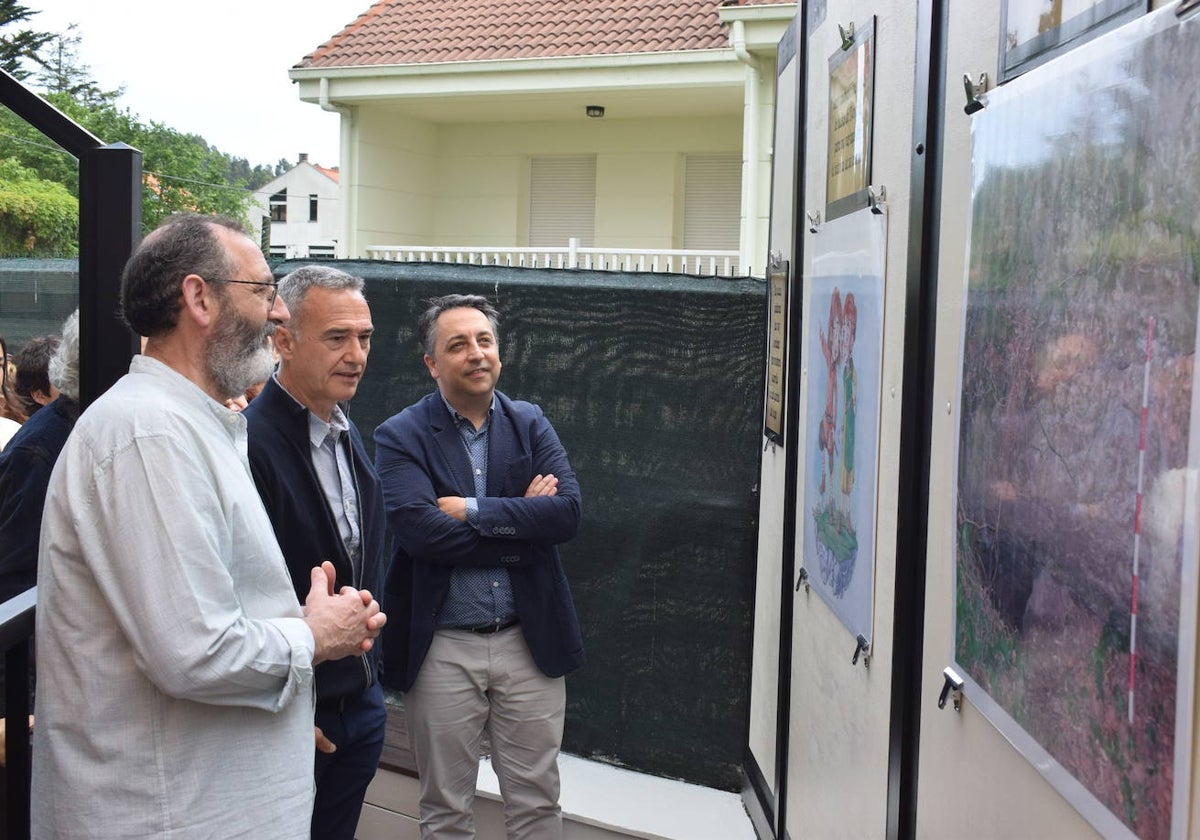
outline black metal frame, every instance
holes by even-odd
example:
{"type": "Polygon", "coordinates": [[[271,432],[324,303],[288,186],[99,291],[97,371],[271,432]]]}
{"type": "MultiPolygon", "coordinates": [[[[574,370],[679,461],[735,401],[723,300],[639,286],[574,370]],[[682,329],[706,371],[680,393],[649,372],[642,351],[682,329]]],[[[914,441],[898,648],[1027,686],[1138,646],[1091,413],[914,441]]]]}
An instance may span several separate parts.
{"type": "MultiPolygon", "coordinates": [[[[780,584],[781,590],[777,703],[777,734],[774,776],[775,803],[774,834],[776,838],[787,837],[787,778],[790,732],[793,613],[796,566],[795,546],[797,491],[799,480],[799,454],[801,443],[799,394],[802,342],[791,339],[786,365],[785,424],[786,452],[784,479],[783,552],[780,584]]],[[[797,0],[796,57],[800,78],[795,130],[796,146],[793,173],[793,262],[788,293],[790,316],[787,335],[800,337],[803,315],[803,295],[799,288],[803,276],[805,235],[803,189],[805,182],[809,44],[809,0],[797,0]]]]}
{"type": "Polygon", "coordinates": [[[7,839],[26,838],[30,835],[30,803],[29,799],[31,766],[30,733],[26,722],[30,713],[30,656],[36,598],[36,586],[0,604],[0,650],[4,651],[6,683],[5,688],[6,716],[5,739],[5,800],[7,807],[4,826],[7,839]]]}
{"type": "Polygon", "coordinates": [[[915,75],[904,342],[896,550],[886,832],[887,838],[916,838],[916,831],[929,503],[931,436],[933,413],[940,209],[942,179],[947,35],[949,0],[919,0],[915,57],[915,75]]]}
{"type": "Polygon", "coordinates": [[[4,71],[0,71],[0,102],[79,160],[79,251],[80,365],[80,401],[85,407],[126,372],[131,355],[136,352],[137,338],[118,320],[119,280],[123,266],[141,234],[141,152],[123,143],[107,145],[4,71]]]}

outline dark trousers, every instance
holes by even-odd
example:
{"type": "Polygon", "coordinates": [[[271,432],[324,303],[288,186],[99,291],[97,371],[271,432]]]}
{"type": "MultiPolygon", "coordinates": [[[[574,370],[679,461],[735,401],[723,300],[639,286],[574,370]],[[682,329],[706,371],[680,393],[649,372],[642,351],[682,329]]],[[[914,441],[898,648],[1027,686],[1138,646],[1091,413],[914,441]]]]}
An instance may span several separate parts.
{"type": "Polygon", "coordinates": [[[387,718],[381,686],[377,683],[360,694],[318,702],[315,723],[338,749],[331,754],[316,751],[315,770],[316,792],[311,828],[311,840],[353,840],[366,791],[376,771],[384,743],[387,718]]]}

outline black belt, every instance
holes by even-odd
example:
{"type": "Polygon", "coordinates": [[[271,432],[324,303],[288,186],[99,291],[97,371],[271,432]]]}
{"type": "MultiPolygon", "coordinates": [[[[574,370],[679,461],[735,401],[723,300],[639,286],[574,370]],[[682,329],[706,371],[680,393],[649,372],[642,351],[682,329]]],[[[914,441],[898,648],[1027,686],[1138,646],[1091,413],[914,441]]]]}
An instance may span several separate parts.
{"type": "Polygon", "coordinates": [[[477,634],[486,635],[495,633],[515,626],[519,623],[519,619],[514,618],[505,622],[496,622],[478,627],[460,628],[477,634]]]}

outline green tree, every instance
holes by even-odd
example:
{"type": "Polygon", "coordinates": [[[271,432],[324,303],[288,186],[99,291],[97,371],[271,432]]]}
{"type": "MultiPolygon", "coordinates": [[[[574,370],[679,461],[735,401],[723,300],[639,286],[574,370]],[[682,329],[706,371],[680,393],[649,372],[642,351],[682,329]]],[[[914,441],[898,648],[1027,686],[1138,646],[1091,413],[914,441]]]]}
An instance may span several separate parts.
{"type": "MultiPolygon", "coordinates": [[[[55,37],[53,33],[43,32],[27,29],[21,29],[14,32],[6,31],[0,33],[0,67],[19,80],[27,78],[31,72],[25,68],[25,62],[30,61],[36,64],[42,64],[38,51],[55,37]]],[[[23,6],[16,0],[0,0],[0,29],[28,20],[39,12],[23,6]]]]}
{"type": "MultiPolygon", "coordinates": [[[[232,157],[211,146],[199,135],[182,133],[154,120],[147,123],[116,103],[123,90],[103,90],[92,77],[90,68],[79,60],[80,37],[72,26],[64,33],[44,42],[36,78],[45,99],[102,141],[125,143],[143,152],[142,214],[144,230],[153,229],[165,216],[178,211],[220,213],[245,222],[256,189],[291,167],[285,159],[274,165],[252,165],[244,158],[232,157]]],[[[78,161],[9,111],[0,108],[0,160],[11,159],[35,173],[37,178],[64,185],[72,196],[78,197],[78,161]]],[[[0,0],[1,9],[11,0],[0,0]]]]}
{"type": "MultiPolygon", "coordinates": [[[[181,211],[220,213],[245,222],[252,194],[251,183],[229,156],[212,147],[201,136],[182,133],[158,122],[142,123],[131,111],[117,107],[111,100],[88,105],[78,102],[66,93],[45,94],[47,100],[94,135],[107,142],[123,142],[143,152],[142,212],[144,230],[151,230],[169,214],[181,211]]],[[[40,178],[63,184],[73,196],[78,196],[78,162],[10,112],[0,112],[0,158],[10,158],[35,171],[40,178]]],[[[248,169],[262,183],[269,179],[266,166],[248,169]]]]}
{"type": "Polygon", "coordinates": [[[63,185],[38,178],[35,173],[12,160],[0,160],[0,255],[32,257],[77,255],[78,202],[63,185]]]}
{"type": "Polygon", "coordinates": [[[81,104],[92,107],[114,102],[124,92],[124,88],[108,91],[102,90],[91,75],[91,68],[80,60],[78,53],[81,37],[77,32],[78,26],[72,22],[66,32],[55,35],[40,51],[39,58],[42,66],[35,77],[37,85],[47,93],[64,93],[81,104]]]}

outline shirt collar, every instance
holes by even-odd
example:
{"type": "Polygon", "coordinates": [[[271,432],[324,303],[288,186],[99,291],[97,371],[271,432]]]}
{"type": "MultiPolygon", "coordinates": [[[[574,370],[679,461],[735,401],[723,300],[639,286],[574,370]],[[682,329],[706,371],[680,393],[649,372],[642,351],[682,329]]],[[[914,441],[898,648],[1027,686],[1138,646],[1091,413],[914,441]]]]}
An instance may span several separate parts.
{"type": "Polygon", "coordinates": [[[222,403],[215,400],[196,383],[174,368],[156,358],[142,354],[136,354],[130,362],[130,373],[148,375],[160,381],[164,387],[169,389],[180,399],[186,399],[209,413],[221,423],[223,427],[231,427],[243,432],[247,423],[241,413],[230,410],[222,403]]]}
{"type": "Polygon", "coordinates": [[[288,397],[292,399],[296,406],[307,411],[310,442],[314,448],[320,447],[324,442],[326,438],[332,434],[335,444],[339,441],[341,435],[349,430],[349,425],[341,406],[335,403],[331,417],[331,421],[327,423],[316,415],[293,396],[279,380],[277,374],[273,374],[274,381],[288,397]]]}
{"type": "MultiPolygon", "coordinates": [[[[462,423],[469,423],[474,430],[473,423],[460,413],[448,402],[443,394],[439,390],[439,395],[456,425],[461,426],[462,423]]],[[[496,403],[496,398],[494,394],[488,411],[488,415],[485,419],[479,431],[486,429],[490,423],[490,418],[495,409],[496,403]]]]}
{"type": "Polygon", "coordinates": [[[335,444],[339,443],[342,434],[348,432],[349,426],[344,414],[339,406],[335,404],[331,417],[331,421],[327,423],[319,417],[310,411],[308,412],[310,440],[314,447],[320,447],[328,437],[332,437],[335,444]]]}

